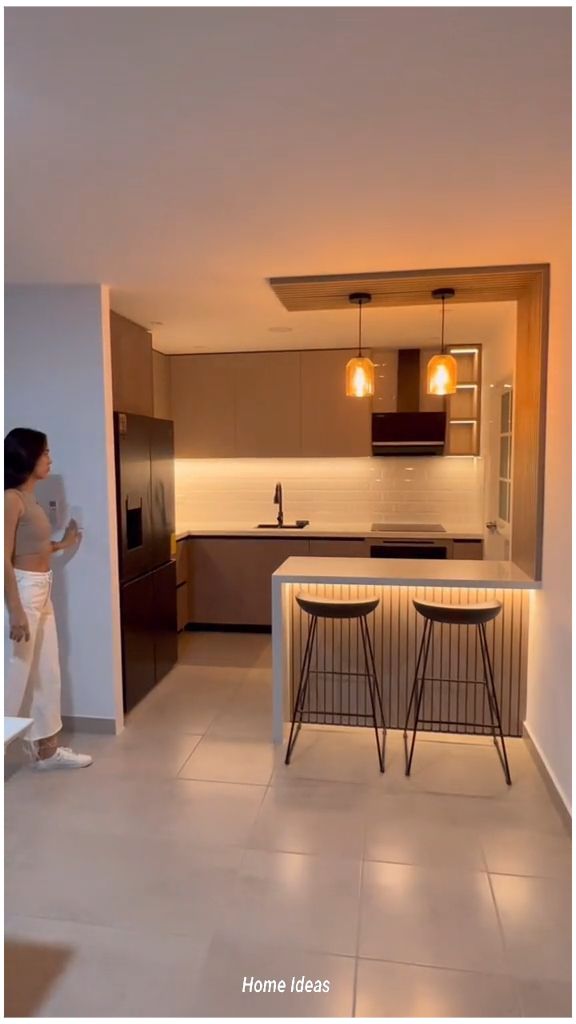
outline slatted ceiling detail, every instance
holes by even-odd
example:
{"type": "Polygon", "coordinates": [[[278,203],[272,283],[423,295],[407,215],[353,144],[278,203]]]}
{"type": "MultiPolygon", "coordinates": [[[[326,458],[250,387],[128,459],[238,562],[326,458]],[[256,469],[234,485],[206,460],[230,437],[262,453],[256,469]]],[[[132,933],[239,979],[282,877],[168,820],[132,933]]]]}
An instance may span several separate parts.
{"type": "Polygon", "coordinates": [[[327,309],[351,308],[348,297],[352,291],[362,290],[372,294],[372,306],[405,306],[437,303],[430,294],[435,288],[452,287],[456,293],[450,304],[489,301],[510,301],[528,294],[540,279],[546,268],[542,264],[510,267],[442,269],[425,271],[391,272],[373,272],[362,274],[307,276],[269,279],[270,286],[288,311],[309,311],[327,309]]]}
{"type": "MultiPolygon", "coordinates": [[[[301,584],[297,590],[340,600],[378,595],[381,603],[368,621],[383,697],[388,727],[403,729],[408,697],[414,673],[423,624],[412,605],[413,597],[434,601],[469,603],[486,600],[499,600],[503,607],[499,617],[486,629],[505,735],[521,736],[525,708],[528,617],[528,593],[523,591],[428,587],[384,587],[341,584],[301,584]]],[[[317,647],[311,667],[319,674],[311,677],[303,721],[312,723],[371,727],[369,720],[361,717],[370,711],[366,684],[351,674],[364,671],[363,655],[356,624],[349,621],[320,619],[318,624],[317,647]],[[341,677],[333,677],[332,668],[346,674],[341,677]]],[[[458,685],[456,679],[482,679],[483,668],[477,630],[461,626],[451,627],[435,625],[427,675],[446,680],[426,684],[422,717],[477,722],[472,728],[443,727],[445,731],[488,735],[481,725],[490,721],[484,687],[458,685]]],[[[292,617],[292,643],[290,708],[294,700],[310,619],[294,601],[296,591],[291,587],[292,617]]]]}

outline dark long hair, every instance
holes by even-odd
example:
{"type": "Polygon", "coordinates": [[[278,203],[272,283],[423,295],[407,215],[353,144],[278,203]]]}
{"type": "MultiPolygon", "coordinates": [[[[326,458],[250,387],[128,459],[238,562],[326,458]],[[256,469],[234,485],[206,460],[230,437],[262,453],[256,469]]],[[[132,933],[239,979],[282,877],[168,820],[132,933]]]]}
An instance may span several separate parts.
{"type": "Polygon", "coordinates": [[[6,435],[4,442],[4,489],[19,487],[29,479],[38,461],[47,448],[47,438],[45,434],[37,430],[26,428],[15,428],[6,435]]]}

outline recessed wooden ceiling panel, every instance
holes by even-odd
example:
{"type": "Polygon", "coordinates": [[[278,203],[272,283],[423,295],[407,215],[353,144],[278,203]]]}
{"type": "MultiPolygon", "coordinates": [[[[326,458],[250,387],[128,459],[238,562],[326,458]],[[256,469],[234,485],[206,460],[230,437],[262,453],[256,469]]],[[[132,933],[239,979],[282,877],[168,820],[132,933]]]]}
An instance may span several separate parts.
{"type": "Polygon", "coordinates": [[[431,304],[436,302],[431,293],[435,288],[450,287],[456,291],[451,303],[510,301],[521,297],[548,268],[546,264],[530,264],[528,265],[387,272],[375,272],[363,274],[326,275],[274,278],[269,279],[270,286],[288,311],[309,311],[326,309],[349,308],[349,293],[356,291],[366,291],[372,295],[372,306],[398,306],[431,304]]]}

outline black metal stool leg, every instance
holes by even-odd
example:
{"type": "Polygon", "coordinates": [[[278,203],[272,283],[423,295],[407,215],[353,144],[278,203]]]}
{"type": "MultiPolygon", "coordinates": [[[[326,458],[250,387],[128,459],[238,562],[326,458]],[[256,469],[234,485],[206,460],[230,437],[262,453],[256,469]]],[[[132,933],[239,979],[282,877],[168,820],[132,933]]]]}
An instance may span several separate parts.
{"type": "Polygon", "coordinates": [[[366,616],[359,617],[359,625],[362,641],[368,688],[372,710],[372,714],[377,747],[380,770],[383,774],[385,770],[384,757],[384,738],[381,747],[378,727],[376,703],[374,688],[378,688],[378,683],[373,660],[373,654],[370,641],[366,616]]]}
{"type": "MultiPolygon", "coordinates": [[[[428,623],[428,633],[427,633],[422,665],[422,673],[416,701],[415,717],[412,737],[409,754],[405,743],[406,761],[406,766],[405,773],[408,777],[410,774],[415,745],[417,729],[424,689],[426,671],[433,629],[433,624],[431,620],[428,623]]],[[[417,682],[417,675],[415,678],[415,686],[417,682]]]]}
{"type": "Polygon", "coordinates": [[[485,622],[478,625],[484,673],[495,744],[502,766],[506,782],[510,786],[512,783],[498,703],[487,639],[485,622]],[[498,744],[496,736],[496,727],[498,731],[501,747],[498,744]]]}
{"type": "Polygon", "coordinates": [[[291,726],[284,764],[289,765],[292,754],[302,719],[304,706],[310,675],[310,667],[317,628],[318,618],[314,616],[310,624],[305,650],[302,662],[299,684],[294,704],[291,726]]]}
{"type": "Polygon", "coordinates": [[[373,675],[375,683],[375,688],[382,721],[382,726],[384,737],[386,733],[386,720],[383,705],[382,694],[380,689],[375,660],[374,652],[367,621],[365,618],[366,626],[366,632],[371,662],[373,670],[373,675]]]}
{"type": "Polygon", "coordinates": [[[414,678],[407,710],[404,731],[404,737],[406,740],[410,714],[414,701],[415,695],[417,691],[418,675],[422,657],[426,641],[428,628],[432,625],[427,618],[424,622],[424,626],[415,669],[414,678]]]}

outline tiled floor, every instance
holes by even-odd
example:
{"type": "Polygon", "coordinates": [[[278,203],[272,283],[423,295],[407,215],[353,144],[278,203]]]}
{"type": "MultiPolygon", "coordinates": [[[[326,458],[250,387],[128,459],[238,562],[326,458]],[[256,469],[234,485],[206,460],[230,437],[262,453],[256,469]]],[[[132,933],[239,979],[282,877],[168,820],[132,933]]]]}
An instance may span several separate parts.
{"type": "Polygon", "coordinates": [[[412,779],[404,778],[400,735],[389,733],[386,776],[378,773],[373,736],[368,730],[302,730],[290,768],[270,743],[270,638],[253,635],[190,634],[182,639],[180,665],[135,711],[121,737],[76,736],[74,746],[93,753],[96,763],[85,771],[40,775],[25,767],[12,771],[6,790],[7,1015],[14,1016],[500,1016],[567,1017],[570,1013],[570,841],[522,741],[510,742],[514,787],[506,788],[492,744],[484,739],[459,742],[431,737],[418,742],[412,779]],[[245,978],[328,981],[329,992],[241,993],[245,978]]]}

